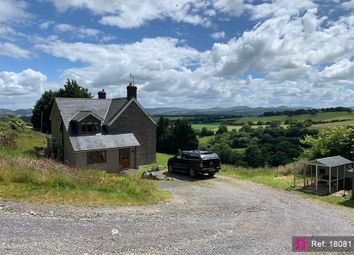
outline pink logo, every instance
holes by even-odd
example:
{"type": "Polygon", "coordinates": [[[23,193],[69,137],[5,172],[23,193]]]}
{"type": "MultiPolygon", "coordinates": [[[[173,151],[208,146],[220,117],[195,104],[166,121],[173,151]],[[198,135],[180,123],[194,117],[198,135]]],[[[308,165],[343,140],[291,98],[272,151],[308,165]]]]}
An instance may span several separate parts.
{"type": "Polygon", "coordinates": [[[296,250],[297,251],[306,251],[307,249],[307,240],[306,242],[305,238],[301,237],[299,238],[297,238],[295,242],[296,250]]]}

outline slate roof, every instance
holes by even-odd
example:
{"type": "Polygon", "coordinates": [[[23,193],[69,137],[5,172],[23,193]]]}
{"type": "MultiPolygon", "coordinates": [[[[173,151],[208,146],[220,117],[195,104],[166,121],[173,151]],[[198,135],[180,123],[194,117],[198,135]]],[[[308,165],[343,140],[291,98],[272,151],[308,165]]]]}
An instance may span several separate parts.
{"type": "Polygon", "coordinates": [[[98,116],[103,119],[104,119],[107,111],[109,107],[111,100],[94,99],[74,98],[55,98],[63,121],[65,126],[66,130],[68,130],[70,120],[77,114],[81,111],[89,111],[94,112],[98,116]]]}
{"type": "Polygon", "coordinates": [[[73,147],[74,151],[87,151],[91,150],[110,149],[128,147],[140,146],[140,145],[133,133],[125,133],[127,134],[104,135],[100,135],[78,136],[70,136],[70,140],[73,147]]]}
{"type": "Polygon", "coordinates": [[[114,116],[115,115],[124,107],[127,102],[128,102],[126,98],[116,98],[118,99],[113,99],[112,98],[111,103],[109,108],[105,119],[105,123],[109,123],[109,122],[114,116]]]}
{"type": "Polygon", "coordinates": [[[103,120],[102,118],[93,112],[91,111],[82,111],[78,112],[72,119],[71,117],[71,121],[78,121],[78,122],[82,120],[88,116],[90,115],[101,121],[103,120]]]}
{"type": "Polygon", "coordinates": [[[331,167],[339,166],[353,163],[353,161],[351,161],[341,156],[332,156],[334,157],[329,157],[317,159],[310,161],[307,163],[314,165],[320,165],[324,166],[331,167]]]}
{"type": "MultiPolygon", "coordinates": [[[[90,114],[99,119],[105,124],[109,123],[119,113],[133,100],[128,101],[127,98],[107,99],[64,98],[63,98],[56,97],[55,100],[65,127],[69,134],[69,138],[75,152],[76,151],[83,151],[129,147],[140,146],[140,145],[133,133],[119,134],[102,134],[77,136],[74,132],[69,131],[70,125],[70,120],[79,121],[81,120],[90,114]]],[[[146,113],[151,119],[155,123],[151,116],[146,113]]]]}

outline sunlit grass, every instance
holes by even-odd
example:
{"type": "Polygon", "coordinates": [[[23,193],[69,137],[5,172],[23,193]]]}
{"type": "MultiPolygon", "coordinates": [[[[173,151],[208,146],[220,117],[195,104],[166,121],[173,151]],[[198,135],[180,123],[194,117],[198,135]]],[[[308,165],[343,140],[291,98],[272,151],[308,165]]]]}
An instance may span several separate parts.
{"type": "Polygon", "coordinates": [[[17,135],[16,143],[18,147],[14,150],[9,150],[6,148],[0,146],[0,156],[9,156],[14,157],[19,156],[34,157],[35,155],[33,149],[35,147],[42,147],[46,146],[46,139],[44,134],[37,132],[30,132],[26,134],[21,134],[17,135]]]}
{"type": "MultiPolygon", "coordinates": [[[[127,176],[103,171],[95,169],[79,169],[50,160],[37,158],[33,152],[33,146],[45,146],[45,136],[39,133],[31,132],[30,134],[22,135],[17,138],[17,149],[12,151],[5,148],[0,148],[0,197],[5,198],[32,201],[42,201],[69,204],[102,205],[136,205],[156,203],[170,198],[169,192],[160,190],[153,181],[141,179],[139,175],[127,176]]],[[[160,161],[166,161],[167,156],[159,155],[160,161]]]]}

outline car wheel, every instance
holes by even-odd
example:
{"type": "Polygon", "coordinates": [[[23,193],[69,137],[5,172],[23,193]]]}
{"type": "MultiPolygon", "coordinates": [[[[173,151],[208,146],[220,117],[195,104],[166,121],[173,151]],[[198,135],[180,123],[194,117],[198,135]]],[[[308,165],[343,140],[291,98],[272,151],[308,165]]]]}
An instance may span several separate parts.
{"type": "Polygon", "coordinates": [[[168,171],[169,173],[173,173],[174,171],[174,169],[172,165],[170,165],[172,164],[168,165],[168,171]]]}
{"type": "Polygon", "coordinates": [[[193,178],[195,178],[197,175],[197,173],[193,167],[190,167],[188,172],[190,177],[193,178]]]}
{"type": "Polygon", "coordinates": [[[212,173],[208,173],[208,175],[209,177],[213,177],[215,174],[215,172],[210,172],[212,173]]]}

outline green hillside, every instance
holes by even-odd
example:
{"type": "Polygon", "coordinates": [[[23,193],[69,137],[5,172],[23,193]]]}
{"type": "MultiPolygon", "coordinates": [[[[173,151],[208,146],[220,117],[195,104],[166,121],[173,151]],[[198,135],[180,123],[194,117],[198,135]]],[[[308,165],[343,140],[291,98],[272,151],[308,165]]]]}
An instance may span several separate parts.
{"type": "Polygon", "coordinates": [[[248,117],[230,118],[226,118],[222,120],[225,121],[232,121],[236,123],[242,123],[250,121],[255,122],[261,121],[265,122],[272,121],[280,121],[284,122],[285,120],[290,119],[301,121],[310,120],[308,119],[315,121],[324,121],[343,120],[347,121],[350,120],[352,121],[348,123],[353,125],[354,117],[354,113],[352,112],[322,112],[315,115],[306,114],[302,115],[292,116],[278,116],[256,117],[248,117]]]}

